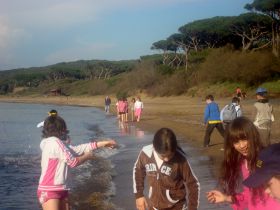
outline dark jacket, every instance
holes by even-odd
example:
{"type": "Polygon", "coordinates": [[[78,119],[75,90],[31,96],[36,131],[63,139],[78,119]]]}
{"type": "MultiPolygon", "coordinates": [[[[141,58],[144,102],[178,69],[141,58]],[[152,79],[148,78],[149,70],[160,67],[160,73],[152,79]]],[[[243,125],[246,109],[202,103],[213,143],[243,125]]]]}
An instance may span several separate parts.
{"type": "Polygon", "coordinates": [[[186,195],[188,191],[188,210],[198,210],[199,184],[186,158],[184,153],[178,148],[175,154],[171,160],[167,162],[163,162],[159,168],[158,166],[159,162],[159,158],[154,150],[153,145],[149,145],[144,147],[140,153],[136,162],[135,163],[133,171],[133,184],[134,192],[136,199],[144,196],[143,192],[144,188],[144,180],[147,175],[149,190],[149,203],[154,207],[158,209],[172,208],[180,203],[186,203],[186,195]]]}

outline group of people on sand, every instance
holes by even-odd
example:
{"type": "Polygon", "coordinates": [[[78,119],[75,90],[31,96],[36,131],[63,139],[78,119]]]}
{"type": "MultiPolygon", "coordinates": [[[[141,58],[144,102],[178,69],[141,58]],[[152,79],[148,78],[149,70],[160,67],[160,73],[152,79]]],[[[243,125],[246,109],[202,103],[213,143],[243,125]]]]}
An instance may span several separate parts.
{"type": "Polygon", "coordinates": [[[131,98],[130,104],[125,96],[121,98],[119,98],[116,104],[116,108],[119,121],[122,122],[128,122],[128,116],[130,111],[131,118],[131,122],[135,122],[134,121],[138,122],[140,121],[143,109],[144,108],[143,103],[140,98],[141,97],[131,98]]]}
{"type": "Polygon", "coordinates": [[[224,159],[222,162],[219,179],[219,185],[221,190],[213,190],[207,193],[207,198],[209,202],[214,203],[226,202],[231,204],[232,209],[239,210],[247,209],[252,210],[280,209],[280,144],[271,144],[270,135],[271,125],[274,120],[273,109],[268,99],[268,91],[261,87],[256,90],[256,96],[257,100],[254,104],[254,112],[253,121],[243,116],[239,102],[239,98],[235,97],[232,99],[232,103],[225,106],[219,114],[219,106],[214,102],[214,98],[211,94],[206,97],[206,101],[207,105],[204,114],[204,119],[207,126],[204,141],[204,146],[208,148],[210,141],[210,135],[215,127],[224,139],[224,159]]]}
{"type": "MultiPolygon", "coordinates": [[[[259,111],[264,109],[273,111],[271,105],[265,100],[257,96],[258,100],[255,105],[257,112],[255,123],[243,116],[237,116],[223,126],[218,107],[214,100],[213,96],[206,96],[207,105],[205,109],[205,114],[207,126],[206,133],[209,137],[205,138],[204,144],[209,146],[211,132],[215,127],[221,130],[224,140],[224,158],[222,162],[219,179],[220,189],[207,192],[206,197],[210,203],[218,203],[227,202],[236,210],[275,210],[280,209],[280,143],[272,144],[266,141],[260,133],[260,128],[268,128],[268,123],[264,121],[264,115],[259,111]]],[[[133,191],[136,201],[136,209],[141,210],[197,210],[199,205],[200,191],[200,184],[187,158],[185,153],[179,145],[174,132],[168,128],[161,128],[155,133],[152,143],[142,148],[135,162],[133,169],[133,191]],[[147,180],[148,196],[144,197],[145,177],[147,180]]],[[[44,210],[70,210],[68,197],[67,174],[68,167],[75,167],[93,158],[93,150],[101,147],[114,148],[118,145],[114,139],[105,139],[101,141],[94,141],[76,146],[72,145],[66,123],[57,113],[52,112],[43,122],[42,139],[40,146],[42,151],[41,174],[38,190],[38,198],[44,210]]],[[[267,92],[264,88],[260,88],[256,92],[264,97],[267,92]]],[[[238,104],[234,99],[232,103],[238,104]]]]}
{"type": "MultiPolygon", "coordinates": [[[[207,95],[205,99],[207,105],[206,106],[204,112],[204,121],[206,128],[203,147],[209,147],[210,137],[215,127],[219,132],[224,139],[225,135],[225,130],[232,120],[238,117],[242,117],[242,111],[240,103],[240,99],[237,97],[233,97],[231,103],[227,104],[220,112],[218,104],[214,100],[214,95],[207,95]]],[[[265,147],[270,144],[270,136],[272,123],[274,120],[273,107],[269,102],[267,89],[260,87],[256,90],[256,98],[257,100],[252,107],[253,109],[253,114],[252,118],[254,119],[253,123],[257,128],[262,138],[262,143],[265,147]]]]}

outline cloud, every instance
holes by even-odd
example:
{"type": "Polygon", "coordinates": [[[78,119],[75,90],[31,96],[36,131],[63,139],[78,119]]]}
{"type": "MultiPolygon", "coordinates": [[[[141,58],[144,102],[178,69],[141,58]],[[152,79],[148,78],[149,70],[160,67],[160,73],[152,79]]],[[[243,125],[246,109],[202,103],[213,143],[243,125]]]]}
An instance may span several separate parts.
{"type": "MultiPolygon", "coordinates": [[[[86,45],[73,41],[73,45],[68,47],[68,49],[61,47],[59,41],[56,42],[54,37],[57,36],[57,40],[62,37],[64,32],[70,33],[74,30],[79,30],[79,26],[89,27],[94,29],[94,24],[102,22],[109,15],[116,11],[131,10],[129,11],[145,9],[150,7],[154,8],[163,7],[180,3],[187,3],[201,1],[212,1],[210,0],[120,0],[49,0],[45,1],[35,0],[0,0],[0,70],[9,63],[11,66],[18,65],[20,66],[25,65],[32,66],[35,61],[39,62],[46,53],[44,50],[48,50],[49,54],[45,60],[46,64],[63,61],[68,61],[74,59],[81,59],[102,58],[106,51],[114,47],[114,44],[109,44],[105,41],[98,44],[96,40],[86,45]],[[42,39],[47,46],[46,49],[37,49],[34,45],[41,46],[40,42],[42,39]],[[32,52],[38,51],[36,59],[21,52],[32,52]],[[61,49],[51,53],[51,44],[61,49]],[[92,57],[88,58],[90,54],[92,57]]],[[[68,40],[75,39],[69,35],[68,40]]]]}
{"type": "Polygon", "coordinates": [[[45,58],[45,62],[46,64],[70,61],[84,59],[82,60],[93,59],[102,59],[107,53],[109,51],[115,47],[115,45],[111,43],[89,43],[79,40],[78,40],[76,44],[74,46],[56,51],[50,54],[45,58]]]}
{"type": "Polygon", "coordinates": [[[199,1],[200,0],[152,0],[154,1],[146,0],[77,0],[50,0],[46,1],[30,0],[15,0],[11,1],[5,1],[1,3],[0,14],[4,15],[12,21],[16,22],[22,25],[25,25],[41,27],[48,27],[65,26],[75,24],[86,21],[94,21],[101,18],[109,12],[113,10],[124,9],[130,8],[131,9],[138,9],[142,7],[158,7],[162,6],[175,4],[179,3],[199,1]]]}
{"type": "Polygon", "coordinates": [[[16,55],[14,54],[13,50],[19,46],[20,44],[25,42],[25,41],[30,39],[30,34],[26,33],[24,29],[15,27],[9,23],[10,22],[5,19],[6,18],[0,17],[0,60],[1,68],[8,66],[9,63],[13,63],[15,60],[16,55]]]}

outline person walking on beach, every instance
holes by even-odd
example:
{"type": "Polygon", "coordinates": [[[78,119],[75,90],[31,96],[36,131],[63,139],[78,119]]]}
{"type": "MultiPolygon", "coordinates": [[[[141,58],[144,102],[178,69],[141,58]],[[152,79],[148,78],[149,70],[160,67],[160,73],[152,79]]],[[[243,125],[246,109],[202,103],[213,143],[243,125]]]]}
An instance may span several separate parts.
{"type": "Polygon", "coordinates": [[[106,96],[105,99],[105,111],[108,115],[110,111],[110,108],[111,100],[109,96],[106,96]]]}
{"type": "Polygon", "coordinates": [[[253,115],[254,119],[254,123],[255,125],[258,129],[261,135],[261,139],[263,142],[264,146],[267,146],[271,144],[270,137],[272,122],[274,121],[273,108],[271,104],[269,103],[268,94],[267,90],[265,88],[259,87],[256,91],[257,102],[254,103],[254,107],[255,107],[253,115]]]}
{"type": "Polygon", "coordinates": [[[265,192],[266,193],[270,195],[272,197],[280,202],[280,143],[276,143],[269,146],[263,150],[261,152],[258,158],[258,160],[256,166],[256,170],[242,183],[248,187],[253,188],[258,188],[262,186],[264,186],[265,192]]]}
{"type": "Polygon", "coordinates": [[[40,147],[42,151],[41,162],[41,174],[39,182],[37,194],[39,202],[42,206],[43,210],[69,210],[68,192],[69,188],[66,183],[68,167],[72,168],[82,164],[86,161],[92,159],[94,155],[92,151],[98,148],[103,147],[113,148],[117,143],[113,140],[107,140],[78,145],[79,146],[74,146],[70,145],[70,139],[68,135],[69,132],[65,122],[59,115],[51,115],[45,119],[42,134],[43,139],[40,144],[40,147]]]}
{"type": "Polygon", "coordinates": [[[140,121],[142,113],[143,107],[143,103],[140,98],[141,97],[137,97],[136,100],[136,102],[134,104],[134,110],[137,123],[138,122],[140,121]]]}
{"type": "Polygon", "coordinates": [[[233,120],[238,117],[242,116],[242,112],[241,107],[239,104],[240,100],[238,97],[233,97],[231,103],[227,105],[221,110],[220,114],[220,118],[223,123],[224,123],[225,127],[233,120]]]}
{"type": "Polygon", "coordinates": [[[217,190],[213,190],[207,193],[207,198],[210,203],[220,203],[225,202],[229,203],[234,210],[272,210],[280,209],[280,204],[268,195],[264,193],[264,189],[254,190],[250,189],[243,185],[240,193],[241,179],[246,179],[249,175],[251,173],[256,170],[257,161],[257,157],[259,153],[263,148],[258,130],[250,120],[244,117],[238,117],[229,124],[225,134],[225,145],[224,158],[221,167],[219,183],[222,191],[217,190]]]}
{"type": "Polygon", "coordinates": [[[131,121],[134,122],[134,110],[135,98],[132,98],[130,104],[131,117],[131,121]]]}
{"type": "Polygon", "coordinates": [[[199,184],[197,178],[196,178],[183,150],[179,147],[174,132],[168,128],[161,128],[154,134],[153,144],[144,146],[139,155],[135,163],[133,170],[133,187],[136,200],[136,204],[137,210],[147,210],[145,209],[154,210],[168,209],[177,210],[197,210],[199,201],[199,184]],[[144,180],[146,176],[148,180],[149,196],[146,200],[144,196],[144,180]],[[188,196],[188,203],[186,200],[186,196],[188,196]]]}
{"type": "Polygon", "coordinates": [[[210,137],[215,127],[218,130],[222,137],[224,137],[224,129],[222,123],[222,122],[220,119],[220,113],[219,109],[218,104],[214,102],[214,99],[213,95],[207,95],[205,99],[207,104],[204,111],[204,123],[207,125],[204,138],[204,147],[208,147],[210,142],[210,137]]]}

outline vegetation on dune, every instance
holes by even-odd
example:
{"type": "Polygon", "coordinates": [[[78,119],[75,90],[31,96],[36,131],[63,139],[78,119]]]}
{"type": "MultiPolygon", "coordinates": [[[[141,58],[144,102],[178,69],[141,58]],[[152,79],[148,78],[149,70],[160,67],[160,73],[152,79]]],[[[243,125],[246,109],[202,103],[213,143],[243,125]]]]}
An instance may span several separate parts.
{"type": "Polygon", "coordinates": [[[117,61],[94,60],[63,63],[39,68],[19,69],[0,72],[0,94],[35,95],[49,94],[51,89],[60,89],[64,95],[89,95],[114,94],[118,97],[131,95],[143,92],[153,96],[165,96],[187,94],[194,96],[203,94],[210,91],[220,95],[230,96],[237,85],[249,91],[260,85],[267,87],[274,94],[280,94],[280,62],[279,58],[280,46],[280,20],[278,15],[280,0],[254,0],[253,3],[245,5],[245,8],[252,12],[242,14],[238,16],[222,17],[216,17],[193,21],[178,28],[178,32],[172,34],[164,40],[157,41],[152,44],[151,49],[159,51],[160,54],[142,56],[139,60],[117,61]]]}

